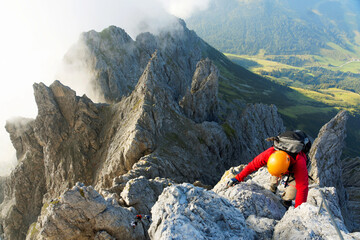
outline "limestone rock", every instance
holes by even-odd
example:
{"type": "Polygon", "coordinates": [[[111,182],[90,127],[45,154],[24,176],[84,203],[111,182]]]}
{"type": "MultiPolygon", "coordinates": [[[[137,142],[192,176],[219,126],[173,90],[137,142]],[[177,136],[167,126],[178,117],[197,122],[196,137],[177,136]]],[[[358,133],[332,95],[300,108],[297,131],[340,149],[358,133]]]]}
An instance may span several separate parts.
{"type": "Polygon", "coordinates": [[[57,199],[51,201],[43,206],[42,214],[37,223],[30,228],[26,239],[145,239],[143,227],[140,223],[134,228],[131,227],[131,222],[135,219],[135,215],[131,210],[119,206],[116,200],[112,198],[105,199],[91,187],[86,187],[82,184],[78,183],[72,189],[65,192],[57,199]]]}
{"type": "Polygon", "coordinates": [[[192,119],[196,122],[211,121],[216,121],[218,114],[218,96],[217,98],[218,90],[218,77],[219,73],[216,67],[209,59],[205,59],[198,62],[196,70],[194,74],[191,86],[191,90],[188,90],[186,94],[180,103],[185,113],[185,115],[192,119]]]}
{"type": "Polygon", "coordinates": [[[166,63],[166,68],[169,80],[169,84],[173,86],[175,95],[179,96],[183,96],[186,90],[191,84],[191,79],[194,73],[197,62],[201,59],[201,46],[205,44],[194,32],[187,29],[185,22],[181,20],[175,20],[173,26],[163,29],[156,35],[145,33],[138,35],[135,41],[122,29],[114,26],[111,26],[101,32],[92,31],[83,33],[78,43],[66,55],[64,61],[66,65],[73,65],[83,67],[81,71],[92,72],[92,87],[98,90],[103,98],[111,102],[120,100],[122,96],[125,96],[131,93],[137,83],[153,53],[156,49],[163,56],[166,63]]]}
{"type": "Polygon", "coordinates": [[[309,174],[320,187],[336,187],[342,212],[345,222],[349,229],[353,229],[353,223],[352,216],[349,212],[347,204],[347,195],[342,181],[341,160],[342,149],[344,144],[344,140],[346,136],[346,124],[348,117],[348,113],[345,111],[340,111],[338,114],[320,129],[318,136],[315,140],[310,151],[309,156],[311,160],[311,169],[309,174]]]}
{"type": "MultiPolygon", "coordinates": [[[[233,155],[234,163],[232,166],[250,162],[255,157],[260,153],[271,146],[270,142],[265,141],[265,139],[271,136],[276,136],[285,130],[282,119],[277,112],[277,108],[273,105],[269,106],[264,104],[248,104],[245,108],[237,111],[226,112],[226,121],[222,125],[223,128],[227,135],[231,140],[232,144],[237,146],[233,155]]],[[[228,107],[237,109],[237,106],[226,106],[228,107]]]]}
{"type": "Polygon", "coordinates": [[[28,228],[31,223],[35,221],[40,212],[43,196],[46,192],[46,180],[44,174],[45,170],[43,162],[43,152],[41,146],[36,139],[35,132],[35,124],[34,120],[24,119],[18,119],[14,122],[7,122],[6,129],[10,133],[11,139],[17,152],[18,164],[9,177],[5,178],[4,189],[4,199],[0,206],[1,211],[0,220],[0,224],[6,238],[11,239],[24,239],[28,228]]]}
{"type": "Polygon", "coordinates": [[[257,236],[257,239],[272,239],[273,234],[275,226],[276,225],[278,221],[277,220],[264,217],[257,217],[254,215],[250,215],[246,220],[246,222],[249,228],[255,231],[257,236]]]}
{"type": "Polygon", "coordinates": [[[95,238],[93,239],[98,240],[115,240],[117,239],[113,237],[105,231],[99,231],[95,236],[95,238]]]}
{"type": "Polygon", "coordinates": [[[213,192],[202,189],[189,184],[183,184],[166,188],[159,198],[159,199],[152,209],[153,221],[149,230],[149,235],[151,239],[217,239],[254,239],[254,232],[247,227],[243,215],[228,201],[217,195],[213,192]]]}
{"type": "MultiPolygon", "coordinates": [[[[329,215],[323,211],[319,216],[317,213],[319,208],[307,203],[303,203],[302,205],[297,208],[292,208],[288,210],[282,220],[276,225],[274,233],[274,238],[277,239],[337,239],[339,238],[337,234],[334,226],[331,222],[329,215]]],[[[338,225],[343,235],[347,235],[349,233],[344,224],[338,221],[338,225]]],[[[346,239],[353,239],[349,235],[346,239]]]]}
{"type": "Polygon", "coordinates": [[[218,152],[222,148],[228,148],[228,152],[231,151],[228,141],[220,126],[203,123],[204,126],[198,126],[182,114],[172,89],[168,84],[168,80],[165,71],[163,58],[156,52],[150,61],[132,94],[117,104],[119,108],[119,113],[124,117],[112,139],[104,164],[105,168],[99,171],[98,179],[102,179],[98,187],[110,187],[109,183],[116,177],[132,169],[127,175],[123,177],[124,181],[141,176],[141,174],[151,175],[167,178],[171,178],[177,181],[188,181],[193,182],[203,176],[205,183],[215,182],[216,174],[220,173],[221,169],[207,169],[210,162],[217,163],[214,159],[227,158],[227,153],[222,156],[211,154],[209,149],[199,143],[199,139],[217,140],[208,143],[218,152]],[[195,159],[205,159],[195,168],[195,159]],[[180,135],[179,129],[186,129],[180,135]],[[208,172],[200,174],[203,169],[208,172]],[[119,156],[119,151],[124,153],[119,156]],[[128,106],[134,106],[130,110],[128,106]],[[148,169],[151,164],[152,168],[148,169]]]}
{"type": "Polygon", "coordinates": [[[149,180],[142,176],[138,178],[128,181],[124,189],[121,193],[121,197],[125,202],[127,206],[134,207],[138,213],[143,214],[150,215],[151,209],[157,200],[159,195],[162,193],[163,189],[175,183],[170,180],[157,178],[155,179],[149,179],[149,180]]]}
{"type": "Polygon", "coordinates": [[[250,215],[254,215],[257,217],[265,217],[273,219],[280,220],[284,214],[286,210],[284,206],[280,203],[280,199],[274,194],[269,190],[263,188],[250,180],[246,182],[242,182],[232,187],[219,189],[215,192],[223,197],[227,199],[237,208],[243,213],[245,218],[249,217],[250,215]]]}
{"type": "Polygon", "coordinates": [[[100,146],[100,141],[98,137],[103,123],[99,116],[102,106],[94,104],[91,100],[86,97],[77,97],[75,92],[58,81],[55,81],[49,88],[42,84],[34,84],[35,96],[39,111],[38,115],[35,121],[35,127],[36,139],[43,149],[46,184],[48,199],[58,196],[58,193],[74,185],[78,180],[91,185],[91,178],[94,170],[92,161],[96,154],[100,146]]]}
{"type": "Polygon", "coordinates": [[[317,138],[315,140],[312,148],[309,155],[311,159],[312,163],[312,167],[310,173],[315,182],[321,186],[336,186],[341,178],[341,171],[337,171],[340,169],[341,165],[340,157],[342,152],[342,149],[346,135],[346,121],[348,117],[346,111],[341,111],[329,122],[321,128],[317,138]]]}
{"type": "Polygon", "coordinates": [[[19,163],[7,181],[4,201],[1,206],[2,212],[2,219],[5,235],[12,239],[20,239],[24,237],[31,222],[35,221],[40,212],[44,196],[48,200],[59,195],[62,191],[75,184],[78,179],[89,184],[94,164],[90,160],[99,148],[98,135],[101,124],[97,115],[101,106],[96,106],[85,96],[81,98],[76,96],[74,91],[56,81],[49,88],[42,84],[34,84],[35,97],[39,110],[36,120],[22,119],[7,123],[6,128],[16,149],[19,163]]]}
{"type": "Polygon", "coordinates": [[[350,210],[349,212],[352,214],[354,222],[354,231],[360,231],[360,218],[356,216],[360,216],[360,161],[360,157],[356,158],[348,158],[342,160],[342,178],[345,189],[348,195],[348,207],[350,210]]]}
{"type": "Polygon", "coordinates": [[[319,189],[313,189],[309,191],[308,202],[302,204],[296,208],[291,207],[285,214],[284,216],[275,227],[273,238],[276,239],[338,239],[339,237],[327,211],[323,207],[318,215],[319,207],[321,199],[319,191],[324,191],[325,199],[329,205],[330,210],[334,216],[337,225],[344,239],[355,239],[352,237],[358,234],[350,234],[343,221],[341,216],[341,212],[336,192],[334,188],[321,188],[319,189]]]}
{"type": "MultiPolygon", "coordinates": [[[[142,196],[127,190],[122,194],[129,181],[142,182],[139,177],[144,176],[150,187],[157,181],[156,177],[167,179],[178,183],[199,181],[205,185],[212,186],[217,183],[224,171],[232,166],[246,162],[270,145],[264,139],[279,133],[284,127],[275,107],[260,104],[247,106],[224,116],[220,122],[211,121],[216,114],[217,78],[217,71],[211,61],[203,60],[196,66],[201,57],[202,41],[180,21],[176,31],[161,32],[156,36],[148,33],[142,34],[134,41],[123,31],[113,26],[101,33],[91,32],[84,34],[90,55],[84,54],[79,59],[91,67],[95,75],[94,82],[102,89],[101,93],[112,104],[95,104],[86,96],[79,97],[73,90],[56,81],[48,87],[41,83],[34,85],[35,98],[38,106],[38,115],[35,120],[21,119],[18,123],[10,122],[6,126],[16,150],[19,163],[5,185],[5,194],[1,209],[0,221],[6,237],[12,239],[23,239],[30,225],[39,215],[43,202],[47,202],[60,196],[62,192],[72,187],[79,181],[100,191],[105,190],[111,194],[115,194],[113,198],[138,208],[138,211],[148,211],[160,192],[155,189],[150,202],[143,205],[134,202],[142,196]],[[192,84],[193,80],[194,99],[203,103],[204,111],[197,109],[196,122],[184,114],[184,108],[178,104],[192,84]],[[204,103],[206,96],[210,98],[208,103],[204,103]]],[[[74,64],[77,60],[72,57],[66,59],[74,64]]],[[[105,237],[106,233],[98,233],[99,237],[105,237]]]]}
{"type": "Polygon", "coordinates": [[[0,177],[0,204],[3,202],[4,198],[4,190],[6,181],[6,177],[0,177]]]}
{"type": "Polygon", "coordinates": [[[227,182],[232,178],[233,178],[239,173],[247,166],[243,164],[236,167],[232,167],[224,173],[220,180],[214,187],[212,190],[216,192],[224,190],[226,187],[227,182]]]}
{"type": "Polygon", "coordinates": [[[320,207],[321,202],[323,199],[321,194],[320,191],[322,192],[328,205],[331,212],[334,216],[343,222],[343,219],[339,203],[339,199],[337,193],[336,188],[332,187],[326,187],[322,188],[316,187],[311,187],[309,190],[307,202],[315,206],[320,207]]]}

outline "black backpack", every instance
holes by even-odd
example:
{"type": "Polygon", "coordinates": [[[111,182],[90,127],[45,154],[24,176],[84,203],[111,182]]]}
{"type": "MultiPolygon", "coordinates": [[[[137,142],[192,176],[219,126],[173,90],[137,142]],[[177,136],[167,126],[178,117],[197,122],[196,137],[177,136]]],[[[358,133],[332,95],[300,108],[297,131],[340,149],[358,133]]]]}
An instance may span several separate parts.
{"type": "Polygon", "coordinates": [[[307,157],[307,166],[309,167],[310,162],[309,159],[308,154],[310,150],[311,146],[311,142],[309,138],[304,132],[299,130],[294,130],[296,131],[287,131],[275,137],[272,137],[265,140],[269,141],[273,141],[273,145],[276,150],[281,150],[286,152],[293,157],[297,157],[295,156],[301,151],[303,151],[307,157]]]}

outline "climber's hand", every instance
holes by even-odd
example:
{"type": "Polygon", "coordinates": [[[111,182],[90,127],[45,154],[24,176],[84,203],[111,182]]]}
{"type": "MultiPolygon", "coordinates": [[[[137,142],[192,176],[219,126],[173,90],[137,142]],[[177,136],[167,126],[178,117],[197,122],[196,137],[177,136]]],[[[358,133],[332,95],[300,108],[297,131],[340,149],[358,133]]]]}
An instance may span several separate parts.
{"type": "Polygon", "coordinates": [[[235,178],[231,178],[227,183],[227,187],[231,187],[239,183],[239,181],[235,178]]]}

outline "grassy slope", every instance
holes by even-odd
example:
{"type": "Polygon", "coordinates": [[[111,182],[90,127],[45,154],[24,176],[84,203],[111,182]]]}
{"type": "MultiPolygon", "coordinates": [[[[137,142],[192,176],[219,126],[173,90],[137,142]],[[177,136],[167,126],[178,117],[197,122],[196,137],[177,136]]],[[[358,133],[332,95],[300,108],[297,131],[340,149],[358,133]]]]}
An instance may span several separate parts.
{"type": "Polygon", "coordinates": [[[224,55],[209,46],[210,50],[207,50],[205,55],[214,61],[220,71],[219,92],[219,97],[228,102],[232,102],[239,100],[244,102],[274,104],[276,105],[288,129],[303,129],[315,138],[320,128],[333,117],[337,114],[338,109],[320,102],[316,99],[307,96],[305,92],[299,92],[294,89],[284,86],[268,80],[243,68],[232,62],[224,55]]]}
{"type": "MultiPolygon", "coordinates": [[[[270,77],[271,80],[281,84],[292,85],[289,90],[283,92],[285,96],[281,98],[286,102],[271,101],[265,103],[273,103],[277,105],[280,113],[288,129],[303,129],[315,137],[321,126],[330,120],[339,110],[343,109],[347,110],[351,113],[351,117],[349,118],[347,128],[352,130],[348,132],[346,143],[347,147],[343,150],[346,156],[360,156],[360,151],[358,144],[360,141],[360,130],[358,126],[360,125],[360,95],[353,92],[335,88],[321,89],[315,91],[306,89],[306,85],[287,78],[276,78],[270,77]]],[[[282,69],[292,69],[295,71],[305,69],[304,67],[297,67],[277,62],[264,59],[264,56],[254,56],[226,54],[233,62],[237,63],[258,74],[262,71],[270,71],[282,69]]],[[[344,63],[331,57],[320,57],[308,55],[298,56],[297,57],[308,60],[309,64],[313,66],[319,64],[326,66],[329,64],[335,65],[336,64],[340,65],[344,63]]],[[[356,72],[356,68],[360,67],[360,62],[355,62],[343,66],[342,69],[348,69],[351,67],[352,72],[356,72]]],[[[270,60],[272,56],[266,56],[270,60]]]]}
{"type": "Polygon", "coordinates": [[[259,75],[264,71],[269,72],[276,70],[286,69],[285,73],[290,71],[295,73],[299,71],[297,78],[289,74],[282,74],[277,79],[275,74],[263,74],[270,80],[281,85],[291,86],[291,88],[254,84],[256,78],[247,73],[242,72],[230,64],[214,60],[220,69],[220,97],[227,100],[243,99],[249,102],[262,102],[268,104],[275,104],[282,115],[287,128],[300,128],[306,130],[315,138],[320,127],[327,122],[341,109],[346,109],[357,115],[348,121],[348,147],[345,152],[360,156],[360,132],[358,131],[360,124],[359,96],[348,91],[334,89],[311,91],[306,89],[337,87],[351,90],[360,93],[360,84],[356,76],[348,76],[351,74],[337,75],[338,71],[356,73],[360,73],[360,62],[350,62],[354,59],[360,59],[360,35],[358,23],[357,9],[348,2],[325,1],[283,1],[280,5],[271,1],[241,1],[231,0],[227,1],[215,0],[209,8],[188,21],[190,28],[194,29],[201,37],[221,51],[234,54],[226,54],[232,61],[259,75]],[[316,72],[312,71],[314,67],[324,68],[316,72]],[[259,93],[253,90],[259,86],[259,93]],[[311,78],[317,82],[310,83],[311,78]],[[249,55],[233,55],[235,54],[247,54],[249,55]]]}

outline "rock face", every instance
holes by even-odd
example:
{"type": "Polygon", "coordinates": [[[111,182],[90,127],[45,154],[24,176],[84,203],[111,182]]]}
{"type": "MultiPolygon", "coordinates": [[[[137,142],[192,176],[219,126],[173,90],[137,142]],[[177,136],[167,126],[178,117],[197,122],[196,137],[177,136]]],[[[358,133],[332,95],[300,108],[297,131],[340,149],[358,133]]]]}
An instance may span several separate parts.
{"type": "Polygon", "coordinates": [[[241,171],[246,165],[240,165],[240,166],[229,169],[223,176],[216,186],[213,189],[214,192],[230,201],[245,217],[248,227],[255,231],[256,235],[255,239],[272,239],[275,226],[285,213],[286,209],[280,202],[280,196],[274,194],[268,189],[270,176],[266,168],[261,168],[256,172],[249,175],[246,179],[246,181],[234,186],[235,187],[227,188],[226,185],[227,181],[241,171]]]}
{"type": "Polygon", "coordinates": [[[4,198],[4,190],[6,179],[5,177],[0,177],[0,204],[3,202],[4,198]]]}
{"type": "Polygon", "coordinates": [[[276,106],[272,105],[270,106],[262,104],[253,104],[255,105],[248,104],[244,110],[236,111],[226,112],[226,121],[222,125],[223,129],[231,139],[233,145],[238,146],[234,155],[235,162],[232,166],[250,162],[253,158],[266,149],[271,147],[271,143],[264,140],[269,136],[276,136],[280,133],[286,131],[282,120],[278,115],[276,106]]]}
{"type": "MultiPolygon", "coordinates": [[[[207,45],[181,21],[175,23],[171,31],[162,31],[156,36],[149,33],[140,34],[135,41],[119,28],[111,27],[100,33],[93,31],[82,34],[80,52],[69,52],[65,59],[71,65],[80,62],[88,67],[93,75],[93,85],[108,103],[96,104],[86,96],[79,97],[73,90],[56,81],[48,87],[41,83],[34,85],[35,99],[38,106],[38,116],[34,119],[19,119],[15,122],[8,122],[6,126],[17,153],[18,165],[2,185],[4,194],[1,204],[0,234],[7,239],[167,239],[171,237],[207,239],[239,238],[248,239],[297,238],[301,233],[308,237],[322,238],[333,237],[333,232],[320,233],[313,225],[314,218],[322,227],[331,228],[331,224],[327,215],[315,216],[315,211],[320,202],[319,194],[309,194],[309,203],[300,208],[291,209],[285,214],[285,209],[279,202],[280,196],[267,191],[269,175],[265,167],[254,174],[245,182],[227,190],[224,185],[227,179],[242,169],[244,165],[230,169],[219,182],[221,175],[231,167],[247,163],[271,145],[264,138],[277,135],[285,129],[275,106],[260,104],[228,103],[218,98],[218,71],[210,59],[203,59],[202,52],[207,45]],[[152,221],[143,221],[133,228],[130,224],[137,214],[152,214],[152,221]],[[188,183],[195,183],[200,186],[215,187],[211,192],[188,183]],[[294,224],[289,233],[284,227],[289,220],[294,224]],[[300,214],[308,214],[312,219],[301,219],[300,214]]],[[[312,165],[311,174],[324,192],[331,192],[326,198],[345,236],[351,236],[343,223],[348,223],[352,216],[347,211],[345,189],[341,180],[340,161],[341,149],[345,135],[346,112],[341,112],[322,128],[311,149],[312,165]],[[337,188],[330,191],[328,187],[337,188]]],[[[344,171],[345,186],[357,187],[349,179],[350,172],[344,171]]]]}
{"type": "Polygon", "coordinates": [[[191,90],[188,90],[186,94],[180,103],[185,112],[185,115],[192,119],[196,122],[200,123],[206,121],[216,121],[218,116],[218,99],[217,95],[218,91],[218,72],[216,66],[208,59],[201,61],[197,64],[197,68],[194,74],[193,79],[191,86],[191,90]]]}
{"type": "MultiPolygon", "coordinates": [[[[263,239],[323,239],[338,238],[335,227],[330,218],[329,213],[322,208],[320,214],[317,214],[320,204],[322,200],[320,190],[324,193],[326,201],[337,222],[344,238],[349,239],[359,238],[360,232],[349,234],[349,227],[345,224],[347,220],[351,219],[348,209],[351,202],[347,203],[344,187],[337,182],[336,186],[311,188],[309,192],[307,203],[295,209],[291,207],[284,216],[285,210],[279,201],[282,190],[278,191],[278,195],[276,196],[268,190],[270,176],[265,167],[250,175],[245,182],[239,184],[231,188],[226,188],[226,182],[232,177],[241,171],[245,166],[244,164],[226,171],[219,183],[214,187],[214,191],[220,195],[228,199],[243,213],[250,228],[256,232],[258,238],[263,239]],[[330,229],[326,232],[324,229],[330,229]]],[[[315,178],[315,181],[330,185],[335,183],[330,174],[321,175],[320,170],[329,172],[339,178],[343,177],[344,181],[344,186],[350,185],[354,187],[358,181],[350,176],[357,173],[357,160],[351,159],[343,162],[343,176],[339,166],[341,154],[337,153],[332,155],[329,151],[336,151],[329,146],[338,146],[337,151],[341,151],[345,134],[346,112],[341,112],[322,128],[311,149],[312,163],[312,173],[317,172],[321,177],[315,178]],[[328,156],[333,156],[330,160],[328,156]],[[326,159],[330,161],[323,161],[326,159]]],[[[356,207],[351,209],[352,212],[356,211],[356,207]]]]}
{"type": "Polygon", "coordinates": [[[120,100],[122,96],[130,94],[136,85],[139,79],[146,67],[153,53],[157,50],[162,56],[166,64],[165,69],[175,95],[179,96],[184,96],[186,90],[191,84],[191,79],[194,73],[197,63],[201,58],[201,49],[205,44],[194,32],[187,29],[184,21],[180,20],[174,20],[173,24],[156,35],[145,33],[138,35],[135,41],[122,29],[112,26],[99,33],[92,31],[82,34],[79,43],[73,47],[65,57],[66,64],[70,65],[81,66],[85,62],[86,70],[93,72],[93,87],[99,91],[103,98],[110,102],[120,100]]]}
{"type": "Polygon", "coordinates": [[[152,179],[147,180],[144,176],[128,181],[124,189],[121,193],[121,196],[127,206],[131,206],[135,208],[139,213],[144,214],[151,215],[151,209],[157,200],[158,197],[162,192],[165,188],[175,183],[171,180],[158,178],[152,179]]]}
{"type": "Polygon", "coordinates": [[[106,239],[106,237],[112,239],[145,239],[143,226],[139,223],[136,228],[132,228],[130,224],[135,218],[136,214],[130,209],[121,207],[113,197],[109,197],[105,199],[91,187],[87,187],[78,183],[72,189],[67,191],[58,198],[51,201],[43,206],[41,218],[30,227],[27,239],[106,239]]]}
{"type": "MultiPolygon", "coordinates": [[[[87,96],[78,97],[73,90],[56,81],[48,87],[43,84],[34,84],[35,99],[39,109],[37,119],[21,119],[17,122],[8,122],[6,128],[16,149],[19,164],[6,181],[0,221],[5,237],[11,239],[24,239],[31,224],[36,221],[44,204],[58,197],[78,182],[93,186],[99,192],[108,192],[115,195],[118,202],[124,207],[133,207],[137,213],[148,212],[167,183],[198,182],[208,185],[214,185],[226,169],[239,163],[245,163],[269,145],[262,139],[276,135],[285,128],[274,106],[258,105],[250,105],[219,120],[220,111],[217,94],[218,72],[215,66],[207,59],[201,60],[200,39],[181,23],[179,30],[168,34],[162,33],[156,37],[150,34],[140,35],[135,42],[125,35],[123,31],[113,27],[101,34],[94,32],[86,34],[93,58],[86,58],[98,74],[94,81],[100,86],[102,95],[112,103],[106,104],[95,104],[87,96]],[[132,54],[123,53],[124,48],[132,54]],[[146,193],[151,197],[142,197],[146,193]],[[145,203],[138,200],[146,199],[145,203]]],[[[98,232],[99,237],[113,235],[108,232],[98,232]]]]}
{"type": "Polygon", "coordinates": [[[149,230],[149,234],[151,239],[217,239],[254,239],[254,233],[251,229],[247,228],[245,220],[242,214],[228,201],[210,191],[207,191],[189,184],[184,184],[166,188],[152,209],[153,221],[149,230]]]}
{"type": "Polygon", "coordinates": [[[275,228],[273,238],[276,239],[339,239],[339,235],[337,233],[333,222],[331,221],[329,213],[322,207],[319,213],[319,206],[322,199],[319,191],[322,191],[328,204],[332,214],[343,238],[346,239],[359,239],[360,235],[360,232],[354,233],[350,233],[344,223],[341,213],[339,202],[335,188],[331,187],[332,188],[324,188],[310,189],[308,197],[308,202],[303,204],[297,208],[290,208],[275,228]]]}
{"type": "Polygon", "coordinates": [[[360,169],[360,157],[355,158],[349,158],[342,160],[342,178],[345,189],[348,195],[348,208],[353,217],[354,225],[354,231],[360,231],[360,218],[356,216],[360,216],[360,173],[359,175],[360,169]]]}
{"type": "Polygon", "coordinates": [[[271,191],[264,188],[252,182],[244,182],[246,183],[241,183],[231,188],[224,188],[215,192],[220,195],[231,201],[233,205],[239,209],[243,214],[245,218],[249,217],[250,215],[254,215],[257,217],[264,217],[277,220],[280,220],[286,211],[285,207],[281,204],[279,200],[271,191]]]}
{"type": "MultiPolygon", "coordinates": [[[[322,226],[331,227],[328,216],[315,216],[314,212],[320,201],[319,194],[309,194],[309,205],[285,213],[285,209],[279,202],[280,196],[267,191],[269,174],[265,168],[250,176],[246,182],[229,189],[223,186],[227,179],[242,169],[244,165],[228,170],[219,183],[220,176],[232,166],[246,163],[271,145],[264,138],[277,135],[285,129],[275,106],[228,103],[218,98],[218,71],[210,59],[202,59],[203,41],[180,21],[174,31],[162,31],[157,36],[147,33],[139,35],[135,42],[120,28],[111,27],[100,33],[93,31],[83,34],[82,39],[86,49],[80,57],[71,54],[66,57],[70,64],[82,61],[92,70],[94,84],[108,104],[95,104],[86,96],[79,97],[73,90],[56,81],[48,87],[43,84],[34,84],[35,99],[39,109],[37,119],[20,119],[15,122],[8,122],[6,126],[17,153],[19,164],[2,185],[4,194],[1,202],[0,233],[7,239],[140,239],[167,239],[174,236],[204,239],[240,238],[249,239],[272,239],[273,236],[295,238],[302,232],[304,236],[333,237],[332,232],[322,233],[312,226],[314,218],[322,226]],[[133,228],[130,224],[137,214],[152,214],[152,221],[143,221],[133,228]],[[295,231],[289,232],[284,229],[286,221],[293,221],[295,231]],[[210,187],[216,185],[212,192],[187,183],[210,187]],[[312,219],[300,219],[298,214],[309,214],[312,219]]],[[[344,225],[352,217],[347,211],[345,187],[341,181],[340,158],[345,131],[346,113],[341,111],[335,118],[322,128],[311,149],[312,165],[311,174],[324,192],[331,192],[327,197],[330,207],[346,237],[352,236],[344,225]],[[331,191],[326,187],[333,187],[337,190],[331,191]]],[[[344,184],[348,186],[351,173],[344,170],[344,184]]]]}
{"type": "Polygon", "coordinates": [[[341,160],[341,156],[345,138],[346,136],[346,123],[348,116],[346,111],[340,111],[334,118],[321,128],[317,138],[314,142],[309,155],[312,164],[311,166],[310,175],[314,180],[315,183],[322,187],[336,187],[345,222],[349,229],[352,230],[354,226],[353,225],[352,215],[349,211],[347,204],[347,195],[342,181],[341,160]]]}
{"type": "Polygon", "coordinates": [[[1,225],[0,229],[8,239],[24,239],[28,228],[31,223],[35,221],[40,212],[43,197],[46,192],[46,188],[45,183],[46,181],[44,173],[45,169],[43,161],[44,156],[40,144],[35,140],[35,121],[19,121],[14,124],[7,124],[6,128],[10,133],[11,138],[17,153],[19,163],[8,178],[5,180],[4,191],[4,200],[0,206],[1,212],[1,225]],[[24,122],[27,124],[23,125],[24,122]]]}
{"type": "Polygon", "coordinates": [[[321,128],[317,138],[313,143],[313,147],[310,152],[310,157],[312,161],[312,166],[310,174],[313,178],[315,182],[321,186],[336,186],[341,178],[341,171],[337,171],[341,166],[340,158],[346,135],[346,122],[348,117],[346,111],[341,111],[329,122],[321,128]]]}
{"type": "MultiPolygon", "coordinates": [[[[225,188],[225,181],[245,167],[231,168],[211,192],[189,184],[176,185],[175,182],[193,182],[197,180],[209,184],[216,181],[227,166],[232,164],[234,154],[242,151],[230,143],[247,139],[248,149],[259,152],[268,146],[250,135],[256,129],[261,129],[269,136],[275,135],[276,129],[268,127],[280,123],[271,107],[261,105],[249,106],[238,121],[248,127],[241,134],[242,124],[232,122],[230,115],[226,123],[206,122],[197,123],[184,114],[162,72],[164,61],[156,52],[149,63],[133,92],[117,104],[93,104],[86,96],[77,97],[72,90],[55,81],[49,88],[40,83],[34,86],[37,103],[41,107],[37,119],[18,123],[8,123],[7,128],[16,147],[20,163],[5,184],[5,196],[2,206],[2,224],[5,237],[12,239],[72,239],[167,239],[176,236],[184,238],[215,239],[229,238],[258,239],[286,238],[295,239],[302,235],[317,238],[330,238],[335,236],[329,216],[323,209],[320,215],[316,215],[321,201],[318,190],[310,190],[307,204],[296,209],[291,208],[287,213],[279,201],[280,197],[267,190],[269,175],[264,167],[249,177],[247,181],[232,188],[225,188]],[[152,214],[152,221],[143,220],[134,228],[129,224],[135,219],[136,214],[152,214]],[[81,180],[97,189],[74,182],[81,180]],[[289,221],[295,225],[289,229],[285,227],[289,221]],[[306,213],[310,218],[299,218],[306,213]],[[29,205],[38,207],[29,211],[29,205]],[[320,227],[315,227],[314,220],[320,227]]],[[[334,189],[319,188],[324,192],[331,211],[336,217],[343,235],[347,238],[357,237],[358,233],[350,234],[344,223],[346,217],[340,209],[338,194],[334,189]]],[[[324,129],[313,146],[320,146],[321,137],[333,132],[340,123],[324,129]]],[[[328,152],[319,152],[315,161],[322,161],[328,152]]],[[[343,138],[333,138],[329,144],[335,145],[343,138]]],[[[250,156],[254,154],[246,153],[241,156],[250,156]]],[[[313,168],[322,165],[318,162],[313,168]]]]}

